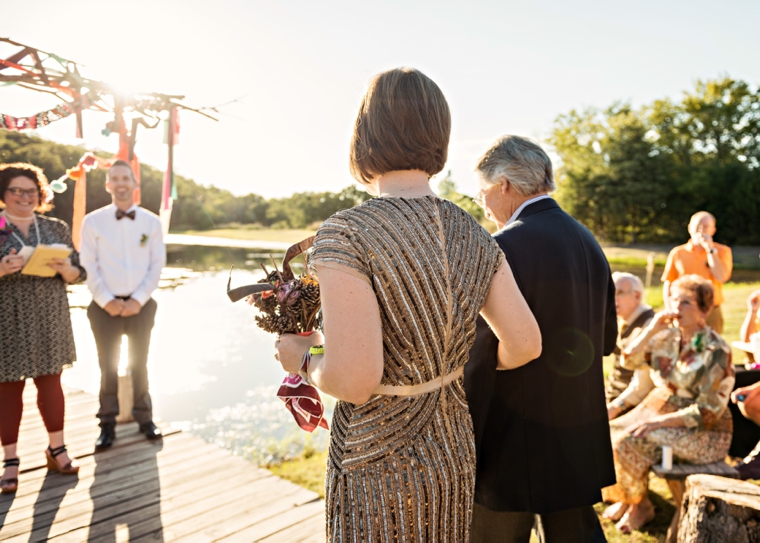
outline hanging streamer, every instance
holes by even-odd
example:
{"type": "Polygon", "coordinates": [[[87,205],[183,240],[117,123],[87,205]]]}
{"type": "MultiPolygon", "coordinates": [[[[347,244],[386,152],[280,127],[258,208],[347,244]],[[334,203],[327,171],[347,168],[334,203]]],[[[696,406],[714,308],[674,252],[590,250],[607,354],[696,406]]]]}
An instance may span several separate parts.
{"type": "Polygon", "coordinates": [[[162,189],[162,197],[160,211],[160,217],[163,235],[167,235],[169,231],[173,202],[177,197],[176,186],[174,176],[174,146],[178,143],[179,129],[179,122],[178,111],[176,107],[171,107],[169,111],[169,118],[167,121],[165,135],[165,142],[168,147],[168,161],[162,189]]]}
{"type": "Polygon", "coordinates": [[[78,111],[91,107],[98,99],[97,95],[92,94],[83,97],[75,102],[61,104],[54,108],[26,117],[16,117],[4,114],[0,114],[0,127],[9,131],[33,130],[45,126],[74,114],[78,111]]]}

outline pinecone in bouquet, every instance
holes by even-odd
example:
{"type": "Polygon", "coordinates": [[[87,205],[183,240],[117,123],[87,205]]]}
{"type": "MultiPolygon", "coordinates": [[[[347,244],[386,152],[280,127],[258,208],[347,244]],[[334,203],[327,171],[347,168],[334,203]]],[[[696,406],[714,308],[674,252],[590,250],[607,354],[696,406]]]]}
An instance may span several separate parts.
{"type": "Polygon", "coordinates": [[[256,317],[257,325],[265,331],[276,334],[306,332],[315,329],[319,323],[321,305],[318,282],[316,277],[306,272],[299,277],[295,277],[290,266],[290,261],[296,256],[303,253],[311,247],[315,238],[311,237],[289,248],[282,263],[282,273],[274,264],[274,269],[270,271],[262,265],[266,275],[258,284],[230,290],[228,280],[228,295],[233,302],[245,297],[250,305],[254,305],[261,312],[256,317]]]}

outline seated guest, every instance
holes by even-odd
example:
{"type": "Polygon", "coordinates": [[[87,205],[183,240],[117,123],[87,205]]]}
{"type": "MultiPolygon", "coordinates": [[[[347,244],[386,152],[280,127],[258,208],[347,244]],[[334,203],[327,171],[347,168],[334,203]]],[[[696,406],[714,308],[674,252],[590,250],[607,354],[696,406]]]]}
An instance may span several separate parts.
{"type": "MultiPolygon", "coordinates": [[[[731,399],[743,416],[756,425],[760,426],[760,381],[752,385],[735,389],[731,395],[731,399]]],[[[751,293],[747,301],[748,310],[740,332],[742,342],[757,349],[758,343],[758,318],[760,314],[760,289],[751,293]]],[[[737,467],[741,479],[760,479],[760,441],[754,449],[737,467]]],[[[757,352],[747,354],[753,362],[760,362],[760,349],[757,352]]],[[[751,430],[743,428],[738,418],[737,427],[746,430],[745,436],[751,435],[751,430]]]]}
{"type": "MultiPolygon", "coordinates": [[[[632,274],[623,272],[614,272],[612,276],[615,286],[615,306],[618,319],[618,336],[614,353],[615,359],[614,366],[609,375],[605,391],[609,418],[612,419],[620,415],[624,411],[638,404],[643,397],[637,399],[621,397],[629,386],[634,375],[634,371],[623,368],[620,363],[620,355],[622,350],[634,339],[649,322],[654,315],[652,308],[643,302],[644,290],[644,285],[638,277],[632,274]]],[[[636,378],[648,380],[648,369],[642,368],[635,372],[642,374],[636,378]]]]}
{"type": "Polygon", "coordinates": [[[710,281],[695,275],[688,275],[675,280],[671,286],[670,310],[659,312],[641,333],[622,353],[622,366],[632,370],[645,365],[649,367],[653,388],[635,409],[610,423],[612,435],[617,483],[603,490],[604,501],[614,503],[604,513],[604,517],[619,521],[616,526],[622,533],[629,533],[654,519],[654,507],[648,497],[648,472],[650,467],[661,460],[661,446],[672,446],[675,459],[683,462],[702,464],[724,460],[731,442],[732,420],[727,406],[735,378],[729,345],[705,322],[713,306],[714,291],[710,281]]]}

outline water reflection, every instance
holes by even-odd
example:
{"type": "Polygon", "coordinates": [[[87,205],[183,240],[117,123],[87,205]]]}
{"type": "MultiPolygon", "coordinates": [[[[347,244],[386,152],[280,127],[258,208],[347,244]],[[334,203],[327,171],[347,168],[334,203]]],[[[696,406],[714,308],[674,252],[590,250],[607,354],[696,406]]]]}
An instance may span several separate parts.
{"type": "MultiPolygon", "coordinates": [[[[284,375],[280,366],[274,359],[273,336],[259,329],[254,322],[255,310],[242,302],[233,305],[225,295],[229,264],[234,264],[233,285],[237,286],[254,282],[264,276],[259,264],[266,263],[271,268],[269,255],[254,254],[250,250],[185,247],[169,253],[169,265],[162,278],[162,288],[153,294],[159,305],[152,337],[148,368],[155,413],[161,420],[194,432],[209,440],[260,463],[275,461],[297,454],[307,445],[319,448],[327,447],[327,432],[318,430],[312,437],[299,429],[275,392],[284,375]]],[[[89,300],[87,288],[76,287],[70,295],[72,320],[77,348],[78,361],[73,368],[65,371],[63,379],[66,385],[96,394],[99,387],[99,372],[96,349],[85,310],[89,300]]],[[[283,255],[273,255],[278,264],[283,255]]],[[[333,404],[327,400],[330,411],[333,404]]]]}

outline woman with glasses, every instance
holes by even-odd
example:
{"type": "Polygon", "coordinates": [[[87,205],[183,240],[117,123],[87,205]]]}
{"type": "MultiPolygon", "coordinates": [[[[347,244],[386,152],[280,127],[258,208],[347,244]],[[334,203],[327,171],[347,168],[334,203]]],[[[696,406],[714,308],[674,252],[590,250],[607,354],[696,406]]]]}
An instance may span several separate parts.
{"type": "Polygon", "coordinates": [[[67,474],[76,474],[79,468],[68,456],[63,438],[64,416],[64,398],[60,381],[61,371],[75,361],[76,356],[65,284],[84,280],[85,272],[78,262],[78,254],[74,251],[69,259],[54,259],[48,264],[56,273],[52,278],[22,274],[26,254],[39,244],[62,244],[73,248],[70,231],[65,222],[39,215],[53,208],[48,201],[48,182],[42,170],[30,164],[0,164],[0,304],[0,438],[4,451],[4,471],[0,479],[0,493],[11,493],[17,491],[19,463],[16,451],[23,406],[22,396],[26,379],[33,378],[38,391],[37,404],[49,436],[49,446],[45,451],[48,468],[67,474]]]}
{"type": "Polygon", "coordinates": [[[617,479],[617,484],[602,490],[605,501],[614,503],[604,513],[603,517],[616,521],[618,530],[628,534],[655,518],[654,506],[648,497],[648,471],[653,464],[661,462],[662,446],[671,446],[675,460],[695,464],[705,464],[723,460],[728,453],[732,434],[732,419],[727,406],[735,378],[730,347],[705,321],[713,306],[714,288],[709,281],[696,275],[686,275],[673,282],[671,288],[670,310],[660,312],[622,354],[621,366],[633,370],[648,365],[652,379],[645,399],[629,413],[610,422],[617,479]]]}

